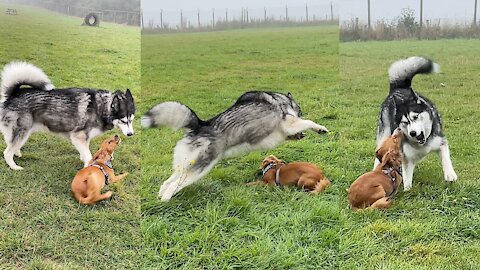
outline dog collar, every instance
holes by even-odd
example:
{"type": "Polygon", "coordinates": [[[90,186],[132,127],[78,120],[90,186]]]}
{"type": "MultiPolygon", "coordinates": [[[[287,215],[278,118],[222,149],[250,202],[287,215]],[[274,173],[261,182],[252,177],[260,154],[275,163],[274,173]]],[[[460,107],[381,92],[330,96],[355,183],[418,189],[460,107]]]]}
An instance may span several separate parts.
{"type": "Polygon", "coordinates": [[[262,177],[271,169],[277,165],[274,163],[270,163],[263,169],[262,170],[262,177]]]}
{"type": "MultiPolygon", "coordinates": [[[[96,163],[96,161],[94,161],[90,166],[96,167],[100,169],[103,174],[105,178],[105,185],[109,185],[109,176],[108,174],[102,166],[96,163]]],[[[110,168],[111,168],[111,161],[109,160],[105,165],[110,168]]]]}

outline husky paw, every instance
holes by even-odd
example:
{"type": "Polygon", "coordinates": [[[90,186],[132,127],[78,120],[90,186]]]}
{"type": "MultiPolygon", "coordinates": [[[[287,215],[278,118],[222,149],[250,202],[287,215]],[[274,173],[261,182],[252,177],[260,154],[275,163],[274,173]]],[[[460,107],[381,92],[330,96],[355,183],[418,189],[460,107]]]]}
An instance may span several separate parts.
{"type": "Polygon", "coordinates": [[[163,202],[169,202],[171,198],[171,196],[167,196],[165,193],[164,195],[160,197],[159,195],[159,199],[163,202]]]}
{"type": "Polygon", "coordinates": [[[18,158],[22,157],[21,151],[19,150],[14,154],[16,157],[20,157],[18,158]]]}
{"type": "Polygon", "coordinates": [[[324,133],[328,133],[329,132],[327,128],[323,126],[319,125],[319,127],[315,128],[314,131],[320,134],[324,133]]]}
{"type": "Polygon", "coordinates": [[[404,185],[404,191],[409,191],[412,187],[412,185],[404,185]]]}
{"type": "Polygon", "coordinates": [[[16,165],[15,166],[11,166],[9,167],[13,170],[24,170],[24,168],[20,166],[16,165]]]}
{"type": "Polygon", "coordinates": [[[449,182],[453,182],[457,180],[458,178],[455,172],[453,171],[449,172],[446,172],[444,175],[444,177],[445,181],[449,182]]]}

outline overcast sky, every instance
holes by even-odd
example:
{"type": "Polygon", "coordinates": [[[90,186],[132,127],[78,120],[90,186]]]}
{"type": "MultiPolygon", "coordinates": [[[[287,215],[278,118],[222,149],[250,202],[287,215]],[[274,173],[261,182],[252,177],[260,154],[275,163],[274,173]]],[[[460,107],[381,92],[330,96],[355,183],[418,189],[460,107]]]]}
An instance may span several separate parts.
{"type": "MultiPolygon", "coordinates": [[[[453,23],[469,23],[473,21],[473,13],[475,0],[423,0],[423,16],[425,20],[430,19],[438,19],[447,20],[453,23]]],[[[371,19],[372,23],[376,20],[384,19],[389,20],[401,14],[402,8],[410,8],[415,10],[415,14],[418,20],[420,12],[420,0],[370,0],[371,4],[371,19]]],[[[366,23],[368,15],[367,0],[339,0],[339,6],[340,20],[345,21],[357,17],[362,21],[366,23]]]]}
{"type": "Polygon", "coordinates": [[[278,18],[285,15],[285,6],[288,6],[288,14],[289,18],[302,19],[305,17],[305,5],[309,5],[309,18],[315,17],[330,18],[330,5],[333,4],[334,8],[334,17],[338,17],[338,0],[280,0],[202,0],[141,0],[142,7],[144,18],[146,25],[150,20],[154,20],[155,24],[159,24],[160,18],[160,10],[163,10],[163,21],[173,25],[179,24],[180,20],[180,10],[182,9],[183,15],[187,20],[196,25],[197,21],[197,10],[200,9],[201,23],[211,23],[212,17],[212,9],[215,9],[215,16],[216,20],[224,20],[226,9],[228,9],[228,18],[240,17],[242,8],[248,8],[249,18],[264,18],[264,8],[267,8],[267,16],[274,16],[278,18]]]}

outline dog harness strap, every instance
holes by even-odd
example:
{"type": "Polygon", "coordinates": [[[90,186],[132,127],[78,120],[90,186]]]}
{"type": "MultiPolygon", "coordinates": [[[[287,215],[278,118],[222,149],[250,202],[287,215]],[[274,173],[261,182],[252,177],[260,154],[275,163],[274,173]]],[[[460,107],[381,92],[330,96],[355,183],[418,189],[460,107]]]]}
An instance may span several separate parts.
{"type": "Polygon", "coordinates": [[[392,185],[392,191],[387,197],[393,198],[396,194],[397,190],[397,186],[395,182],[396,182],[396,177],[391,174],[395,171],[401,176],[401,169],[395,169],[391,167],[390,167],[385,170],[382,170],[386,175],[390,177],[392,185]]]}
{"type": "Polygon", "coordinates": [[[281,185],[280,182],[280,169],[282,166],[278,168],[276,172],[276,175],[275,180],[276,186],[280,186],[281,185]]]}
{"type": "Polygon", "coordinates": [[[99,168],[104,175],[105,179],[105,185],[109,185],[109,176],[107,172],[105,170],[101,165],[96,164],[96,162],[95,162],[89,166],[93,166],[99,168]]]}

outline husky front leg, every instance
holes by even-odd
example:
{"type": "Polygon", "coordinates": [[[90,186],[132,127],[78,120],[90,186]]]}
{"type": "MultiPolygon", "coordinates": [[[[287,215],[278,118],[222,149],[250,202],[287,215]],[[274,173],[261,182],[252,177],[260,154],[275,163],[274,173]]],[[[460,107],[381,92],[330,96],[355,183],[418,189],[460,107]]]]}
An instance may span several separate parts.
{"type": "Polygon", "coordinates": [[[72,143],[78,151],[80,155],[80,158],[84,164],[84,168],[85,167],[89,164],[87,163],[92,159],[92,155],[89,148],[89,141],[86,134],[84,133],[75,133],[70,135],[70,138],[72,143]]]}
{"type": "Polygon", "coordinates": [[[402,164],[403,177],[404,191],[407,191],[411,189],[412,185],[414,169],[415,169],[415,163],[412,162],[407,160],[404,157],[404,161],[402,164]]]}
{"type": "Polygon", "coordinates": [[[310,120],[306,120],[296,117],[287,114],[285,122],[282,123],[283,130],[287,133],[288,136],[296,134],[304,131],[310,129],[318,133],[327,133],[328,129],[325,127],[314,122],[310,120]]]}
{"type": "Polygon", "coordinates": [[[444,177],[445,181],[451,182],[456,181],[458,177],[454,170],[451,159],[450,154],[448,143],[446,141],[440,146],[439,153],[439,158],[440,158],[444,174],[444,177]]]}

